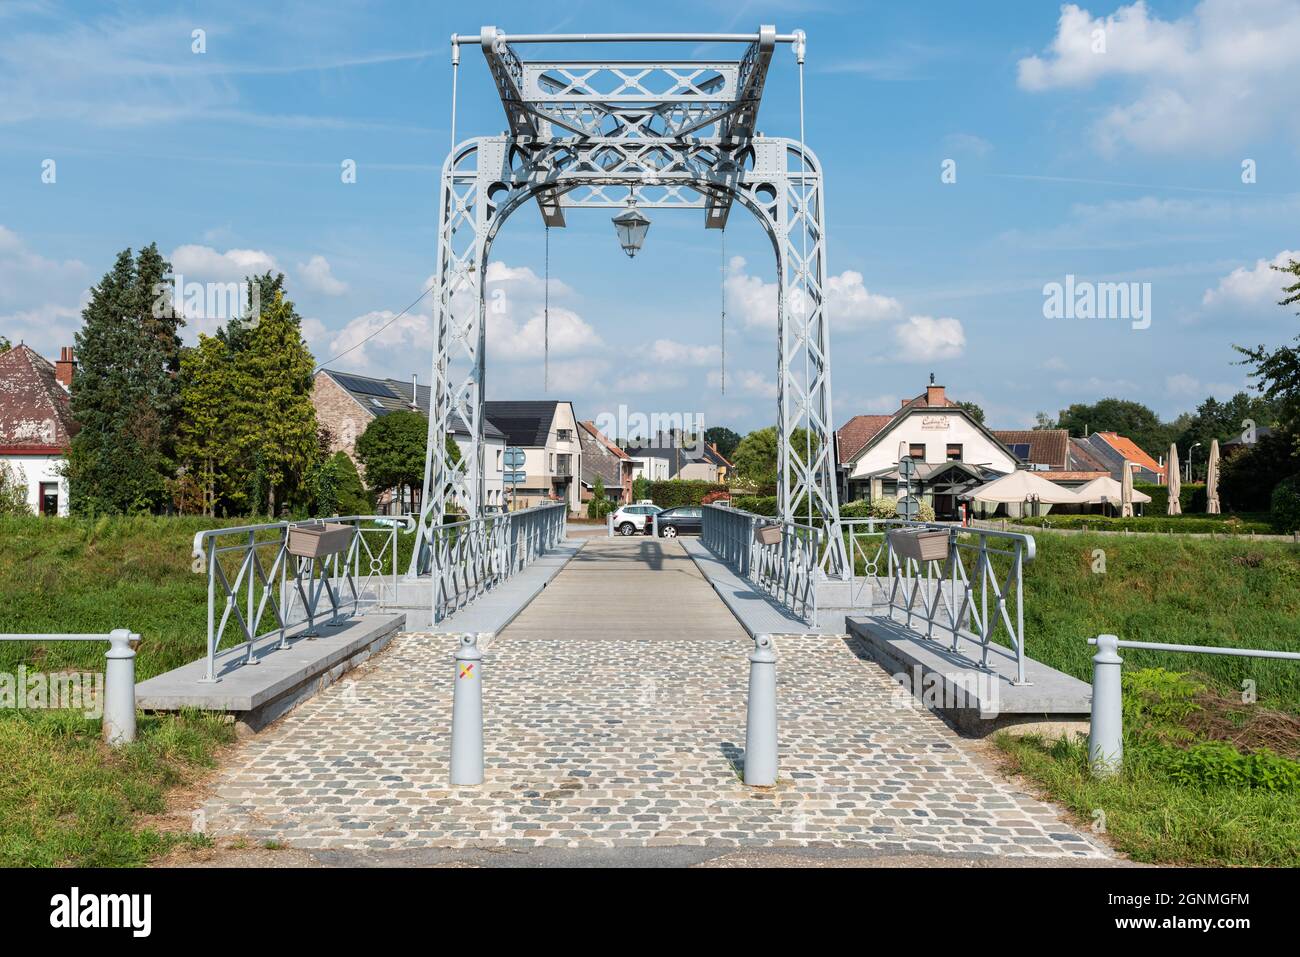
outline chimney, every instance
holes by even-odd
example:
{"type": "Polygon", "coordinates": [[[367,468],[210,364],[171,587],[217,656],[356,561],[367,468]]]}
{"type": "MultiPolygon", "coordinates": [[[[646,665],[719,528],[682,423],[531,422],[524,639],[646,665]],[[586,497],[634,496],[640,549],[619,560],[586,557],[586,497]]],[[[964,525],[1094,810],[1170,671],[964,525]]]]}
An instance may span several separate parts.
{"type": "Polygon", "coordinates": [[[412,400],[409,407],[413,411],[420,411],[420,407],[418,401],[418,373],[412,373],[412,400]]]}
{"type": "Polygon", "coordinates": [[[74,352],[73,348],[65,345],[61,350],[59,359],[55,364],[56,378],[66,389],[70,390],[75,369],[74,352]]]}
{"type": "Polygon", "coordinates": [[[926,403],[928,407],[941,407],[945,405],[945,388],[941,385],[932,384],[927,386],[926,395],[926,403]]]}

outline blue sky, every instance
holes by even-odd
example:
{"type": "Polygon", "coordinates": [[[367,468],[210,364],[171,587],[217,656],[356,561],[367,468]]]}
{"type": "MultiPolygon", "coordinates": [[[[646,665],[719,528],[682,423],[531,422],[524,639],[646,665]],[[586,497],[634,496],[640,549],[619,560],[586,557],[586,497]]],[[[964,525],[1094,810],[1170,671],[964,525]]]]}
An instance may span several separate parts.
{"type": "MultiPolygon", "coordinates": [[[[1300,5],[1293,0],[1121,3],[830,3],[482,4],[472,9],[422,3],[87,3],[2,0],[0,25],[0,333],[52,355],[71,340],[85,296],[120,248],[156,241],[188,279],[219,280],[270,267],[284,271],[319,362],[353,346],[420,294],[434,269],[436,179],[449,142],[449,35],[493,23],[507,32],[749,31],[764,23],[808,32],[807,137],[827,171],[835,420],[894,408],[935,373],[954,397],[980,401],[995,427],[1029,426],[1035,413],[1113,394],[1144,401],[1168,417],[1246,384],[1230,345],[1290,340],[1297,318],[1277,305],[1281,281],[1266,265],[1300,249],[1300,5]],[[1122,320],[1044,318],[1044,285],[1076,280],[1151,283],[1150,328],[1122,320]],[[357,182],[340,182],[343,160],[356,160],[357,182]],[[205,30],[206,53],[192,52],[194,29],[205,30]],[[944,161],[955,162],[956,182],[941,181],[944,161]],[[1241,181],[1244,161],[1254,161],[1255,183],[1241,181]],[[45,161],[54,160],[55,182],[42,182],[45,161]]],[[[764,309],[775,270],[770,249],[751,216],[735,215],[727,232],[729,321],[726,395],[718,387],[719,308],[724,274],[718,236],[689,212],[656,213],[644,251],[631,261],[617,247],[607,213],[588,211],[551,235],[553,398],[572,398],[584,419],[617,410],[703,413],[707,422],[748,430],[774,421],[775,340],[764,309]]],[[[494,247],[495,275],[511,306],[490,342],[489,398],[543,397],[539,342],[543,232],[535,213],[514,216],[494,247]]],[[[427,381],[430,337],[427,303],[330,367],[427,381]]],[[[480,52],[463,49],[457,135],[499,134],[505,121],[480,52]]],[[[797,135],[797,73],[788,47],[777,49],[758,123],[769,135],[797,135]]]]}

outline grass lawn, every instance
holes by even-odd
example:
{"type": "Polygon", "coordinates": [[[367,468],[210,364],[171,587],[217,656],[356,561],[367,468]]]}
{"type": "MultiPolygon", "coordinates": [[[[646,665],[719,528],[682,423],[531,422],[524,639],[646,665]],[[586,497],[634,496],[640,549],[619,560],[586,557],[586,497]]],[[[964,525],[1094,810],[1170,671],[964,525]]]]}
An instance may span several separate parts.
{"type": "Polygon", "coordinates": [[[1164,534],[1207,534],[1214,533],[1226,535],[1277,534],[1267,513],[1217,514],[1192,513],[1175,516],[1151,514],[1126,518],[1089,514],[1057,514],[1008,520],[1009,524],[1072,530],[1083,529],[1119,532],[1123,531],[1164,534]]]}
{"type": "Polygon", "coordinates": [[[69,711],[10,711],[0,713],[0,819],[0,867],[37,866],[135,866],[144,864],[180,843],[206,843],[202,835],[157,829],[144,819],[164,812],[166,791],[187,782],[211,764],[215,748],[233,739],[233,728],[214,718],[195,715],[141,717],[137,742],[114,751],[100,741],[100,723],[69,711]]]}

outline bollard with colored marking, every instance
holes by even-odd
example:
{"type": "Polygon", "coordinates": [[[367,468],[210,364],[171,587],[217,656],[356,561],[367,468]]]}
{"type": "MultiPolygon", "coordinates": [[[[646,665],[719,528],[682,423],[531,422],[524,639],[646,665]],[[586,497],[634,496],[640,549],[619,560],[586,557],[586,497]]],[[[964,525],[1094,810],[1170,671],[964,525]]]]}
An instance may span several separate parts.
{"type": "Polygon", "coordinates": [[[1123,750],[1122,733],[1122,684],[1121,677],[1122,659],[1118,653],[1118,637],[1113,635],[1100,635],[1095,640],[1098,650],[1092,660],[1094,664],[1089,745],[1089,764],[1095,777],[1116,774],[1122,767],[1123,750]]]}
{"type": "Polygon", "coordinates": [[[453,786],[479,785],[483,782],[484,770],[482,690],[481,672],[483,655],[477,645],[478,635],[466,634],[461,636],[455,657],[455,679],[453,701],[450,782],[453,786]]]}
{"type": "Polygon", "coordinates": [[[106,667],[105,696],[102,726],[103,737],[109,745],[114,746],[134,742],[136,737],[135,652],[133,645],[140,637],[125,629],[119,629],[109,633],[110,648],[106,654],[106,667]]]}
{"type": "Polygon", "coordinates": [[[763,634],[754,637],[755,646],[749,657],[750,667],[746,743],[744,763],[744,783],[751,786],[770,787],[776,784],[778,769],[777,745],[776,678],[776,655],[772,636],[763,634]]]}

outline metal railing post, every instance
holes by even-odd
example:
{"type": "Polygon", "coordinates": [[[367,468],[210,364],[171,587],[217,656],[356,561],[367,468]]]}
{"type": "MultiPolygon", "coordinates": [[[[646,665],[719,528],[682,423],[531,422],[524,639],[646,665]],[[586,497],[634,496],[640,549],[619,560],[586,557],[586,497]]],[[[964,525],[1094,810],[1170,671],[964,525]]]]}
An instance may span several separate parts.
{"type": "Polygon", "coordinates": [[[753,650],[749,656],[750,666],[747,712],[746,745],[744,759],[744,783],[749,786],[771,787],[776,784],[778,769],[777,719],[776,704],[776,655],[771,635],[762,634],[755,636],[753,650]]]}
{"type": "Polygon", "coordinates": [[[105,699],[102,726],[104,740],[112,747],[134,742],[136,735],[135,663],[136,652],[131,644],[140,638],[125,629],[117,629],[109,634],[110,648],[106,654],[105,699]]]}
{"type": "Polygon", "coordinates": [[[484,760],[482,722],[482,685],[481,678],[482,654],[477,645],[477,634],[463,634],[460,639],[455,655],[455,677],[453,705],[450,766],[450,782],[452,786],[475,786],[483,783],[484,760]]]}
{"type": "Polygon", "coordinates": [[[1115,774],[1121,769],[1123,756],[1122,723],[1122,659],[1118,653],[1118,637],[1113,635],[1101,635],[1096,638],[1097,654],[1093,657],[1094,669],[1092,687],[1091,718],[1088,754],[1090,767],[1094,776],[1102,777],[1115,774]]]}

